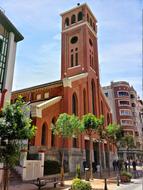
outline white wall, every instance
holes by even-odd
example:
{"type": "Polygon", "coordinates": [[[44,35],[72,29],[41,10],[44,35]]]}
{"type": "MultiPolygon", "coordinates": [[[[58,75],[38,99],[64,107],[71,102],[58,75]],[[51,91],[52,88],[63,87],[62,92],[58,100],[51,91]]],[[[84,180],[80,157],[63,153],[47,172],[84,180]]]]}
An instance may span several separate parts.
{"type": "Polygon", "coordinates": [[[12,86],[13,81],[14,67],[15,63],[16,49],[16,42],[14,40],[14,35],[11,31],[9,35],[8,51],[7,56],[7,61],[6,63],[7,65],[5,79],[4,88],[8,90],[6,93],[4,104],[5,104],[5,103],[10,101],[12,86]]]}

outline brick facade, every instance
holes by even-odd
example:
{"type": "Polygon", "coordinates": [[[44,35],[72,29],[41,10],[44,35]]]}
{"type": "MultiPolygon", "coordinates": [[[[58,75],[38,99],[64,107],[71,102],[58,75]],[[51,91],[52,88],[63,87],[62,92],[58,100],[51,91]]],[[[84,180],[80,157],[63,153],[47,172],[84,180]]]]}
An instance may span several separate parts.
{"type": "MultiPolygon", "coordinates": [[[[95,114],[98,118],[102,113],[105,118],[105,128],[112,120],[110,109],[100,86],[99,77],[97,42],[97,32],[96,19],[87,5],[83,4],[62,14],[62,39],[61,72],[61,80],[13,92],[12,98],[12,102],[14,102],[18,95],[22,95],[25,101],[29,103],[31,111],[31,116],[35,125],[37,126],[37,130],[35,138],[32,142],[31,151],[36,151],[39,149],[45,149],[48,159],[59,159],[58,151],[61,147],[61,138],[53,136],[51,129],[58,117],[60,113],[76,114],[81,118],[85,114],[90,112],[95,114]],[[45,138],[44,142],[41,138],[45,138]]],[[[69,165],[70,171],[75,171],[75,166],[79,161],[82,165],[83,160],[88,157],[88,142],[89,140],[86,134],[82,134],[76,139],[66,139],[66,154],[65,158],[69,165]]],[[[99,164],[98,137],[99,136],[95,135],[93,145],[93,161],[96,161],[96,164],[99,164]]],[[[107,158],[104,151],[107,142],[101,144],[103,153],[102,162],[103,167],[106,167],[107,158]]],[[[115,159],[116,154],[114,146],[111,146],[112,159],[115,159]]]]}

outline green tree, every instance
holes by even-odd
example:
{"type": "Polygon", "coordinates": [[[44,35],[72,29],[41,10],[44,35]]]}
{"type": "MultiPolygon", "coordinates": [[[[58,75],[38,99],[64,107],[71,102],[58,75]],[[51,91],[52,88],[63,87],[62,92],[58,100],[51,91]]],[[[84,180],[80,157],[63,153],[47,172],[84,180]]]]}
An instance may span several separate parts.
{"type": "Polygon", "coordinates": [[[6,105],[6,107],[2,109],[1,113],[0,114],[0,160],[4,165],[4,190],[8,189],[8,175],[9,169],[13,167],[16,163],[19,157],[20,149],[20,148],[22,144],[22,140],[26,139],[30,139],[35,135],[36,127],[32,124],[32,120],[29,118],[28,113],[29,112],[26,105],[22,100],[22,97],[19,97],[15,103],[6,105]]]}
{"type": "Polygon", "coordinates": [[[64,154],[65,140],[66,138],[70,138],[74,135],[76,136],[80,134],[83,130],[83,128],[79,119],[79,118],[74,115],[68,115],[67,113],[64,113],[60,114],[56,122],[56,126],[57,127],[53,128],[53,132],[54,134],[62,137],[62,149],[63,147],[62,154],[61,171],[61,186],[65,185],[64,184],[64,154]]]}
{"type": "Polygon", "coordinates": [[[118,143],[121,141],[122,137],[122,130],[121,126],[114,123],[113,124],[109,124],[105,129],[105,139],[107,140],[108,146],[108,162],[109,160],[108,165],[109,176],[110,174],[110,145],[109,147],[110,143],[111,143],[116,145],[117,149],[118,152],[118,143]]]}
{"type": "Polygon", "coordinates": [[[90,176],[91,180],[93,178],[92,163],[92,138],[93,134],[95,134],[96,133],[99,126],[102,126],[103,122],[103,118],[102,116],[99,118],[98,118],[94,115],[91,113],[89,113],[85,115],[82,118],[82,123],[84,127],[84,130],[89,137],[90,145],[90,150],[89,148],[90,152],[90,176]]]}

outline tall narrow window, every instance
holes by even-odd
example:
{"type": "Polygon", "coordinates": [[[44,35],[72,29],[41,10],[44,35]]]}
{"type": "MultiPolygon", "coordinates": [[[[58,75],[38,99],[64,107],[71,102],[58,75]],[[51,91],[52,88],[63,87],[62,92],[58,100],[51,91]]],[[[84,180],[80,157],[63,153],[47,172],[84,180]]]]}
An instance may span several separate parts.
{"type": "Polygon", "coordinates": [[[83,106],[84,114],[88,113],[87,112],[86,107],[86,92],[84,88],[83,93],[83,106]]]}
{"type": "Polygon", "coordinates": [[[43,124],[42,129],[41,141],[41,145],[46,145],[46,126],[47,125],[43,124]]]}
{"type": "Polygon", "coordinates": [[[89,23],[89,15],[87,13],[87,20],[89,23]]]}
{"type": "Polygon", "coordinates": [[[75,66],[74,65],[74,57],[72,53],[71,55],[71,67],[75,66]]]}
{"type": "Polygon", "coordinates": [[[90,17],[90,24],[92,27],[92,19],[90,17]]]}
{"type": "Polygon", "coordinates": [[[92,66],[92,61],[91,52],[90,55],[90,66],[92,66]]]}
{"type": "Polygon", "coordinates": [[[111,124],[110,123],[110,115],[111,114],[107,113],[107,125],[111,124]]]}
{"type": "Polygon", "coordinates": [[[51,128],[51,146],[54,147],[55,147],[55,135],[53,133],[53,129],[55,126],[55,118],[52,119],[51,128]]]}
{"type": "Polygon", "coordinates": [[[76,21],[76,16],[74,15],[72,15],[71,20],[71,24],[74,24],[76,21]]]}
{"type": "Polygon", "coordinates": [[[76,115],[78,115],[78,103],[76,94],[74,93],[72,97],[72,113],[76,115]]]}
{"type": "Polygon", "coordinates": [[[65,21],[65,27],[69,26],[69,18],[66,18],[65,21]]]}
{"type": "Polygon", "coordinates": [[[82,20],[83,18],[83,14],[84,13],[80,12],[78,14],[78,21],[82,20]]]}
{"type": "Polygon", "coordinates": [[[103,104],[102,100],[101,103],[101,114],[104,115],[103,104]]]}
{"type": "Polygon", "coordinates": [[[93,29],[95,32],[95,24],[93,22],[93,29]]]}
{"type": "Polygon", "coordinates": [[[92,93],[92,113],[95,115],[96,114],[95,109],[95,84],[93,79],[91,83],[92,93]]]}
{"type": "Polygon", "coordinates": [[[75,58],[76,60],[75,61],[76,67],[78,64],[78,53],[76,51],[75,58]]]}
{"type": "Polygon", "coordinates": [[[78,48],[76,48],[75,51],[75,64],[77,67],[78,63],[78,48]]]}

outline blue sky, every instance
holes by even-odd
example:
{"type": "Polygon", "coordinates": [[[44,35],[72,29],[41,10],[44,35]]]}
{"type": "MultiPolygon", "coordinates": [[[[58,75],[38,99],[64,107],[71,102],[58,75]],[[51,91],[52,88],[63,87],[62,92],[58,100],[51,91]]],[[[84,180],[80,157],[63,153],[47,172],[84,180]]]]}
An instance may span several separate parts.
{"type": "MultiPolygon", "coordinates": [[[[61,18],[59,14],[76,6],[78,2],[82,4],[86,1],[76,0],[54,0],[56,1],[48,0],[0,0],[0,6],[5,10],[6,14],[23,35],[25,39],[18,44],[14,77],[13,90],[21,89],[27,87],[49,82],[60,79],[61,59],[61,18]]],[[[86,2],[92,10],[98,21],[98,47],[100,70],[100,75],[101,85],[108,85],[112,81],[124,80],[129,82],[136,90],[142,98],[142,11],[142,0],[87,0],[86,2]]]]}

